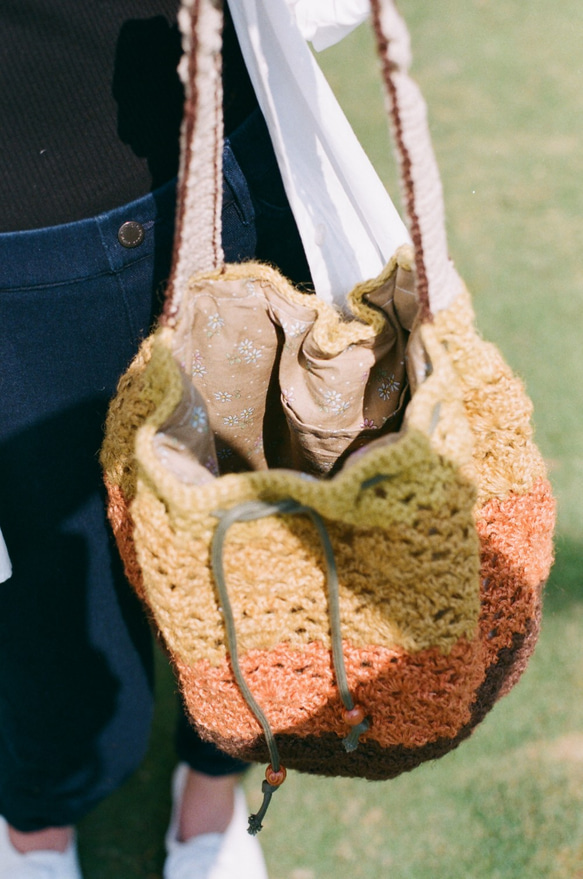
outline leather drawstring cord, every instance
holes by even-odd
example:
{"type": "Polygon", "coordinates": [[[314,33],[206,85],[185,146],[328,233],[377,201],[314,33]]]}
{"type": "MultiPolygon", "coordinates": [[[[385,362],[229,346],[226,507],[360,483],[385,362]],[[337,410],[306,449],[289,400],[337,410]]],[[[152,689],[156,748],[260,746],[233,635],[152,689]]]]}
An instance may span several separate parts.
{"type": "Polygon", "coordinates": [[[242,673],[239,661],[236,629],[225,577],[223,561],[224,546],[228,529],[237,522],[251,521],[273,515],[293,515],[304,514],[309,516],[319,535],[324,551],[327,581],[333,664],[338,688],[344,707],[343,718],[351,730],[343,740],[344,749],[349,752],[357,748],[360,735],[369,729],[370,724],[362,707],[354,703],[348,684],[342,647],[338,578],[337,569],[332,544],[324,520],[315,510],[290,498],[272,503],[260,501],[243,502],[227,511],[216,511],[212,514],[220,520],[213,538],[211,550],[211,564],[222,607],[229,653],[234,676],[244,698],[263,730],[271,761],[262,787],[263,801],[260,811],[250,816],[248,831],[253,835],[261,831],[263,819],[273,794],[285,780],[286,772],[280,761],[276,740],[267,717],[255,699],[242,673]]]}

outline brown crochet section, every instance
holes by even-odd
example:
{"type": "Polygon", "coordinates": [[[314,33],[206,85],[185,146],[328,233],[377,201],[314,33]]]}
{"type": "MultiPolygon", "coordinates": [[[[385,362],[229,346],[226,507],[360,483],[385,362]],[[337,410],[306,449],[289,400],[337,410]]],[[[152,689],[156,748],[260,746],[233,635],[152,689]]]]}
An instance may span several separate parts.
{"type": "MultiPolygon", "coordinates": [[[[355,754],[346,755],[340,742],[345,730],[341,720],[342,708],[335,685],[329,649],[315,642],[298,651],[282,645],[272,651],[250,650],[242,659],[243,672],[255,696],[267,708],[284,764],[320,774],[361,775],[370,778],[388,778],[455,748],[523,673],[537,639],[541,614],[541,586],[550,572],[555,505],[547,480],[539,480],[528,495],[490,501],[480,512],[478,524],[482,550],[480,638],[471,643],[461,639],[446,657],[434,648],[413,655],[377,647],[359,648],[346,644],[344,649],[350,686],[356,701],[364,706],[373,723],[355,754]]],[[[227,660],[218,668],[205,661],[190,667],[177,663],[184,695],[202,735],[211,738],[219,747],[244,759],[262,760],[267,758],[262,733],[238,691],[227,660]],[[229,736],[223,736],[225,715],[229,717],[229,736]],[[196,706],[204,704],[204,712],[197,718],[196,706]]]]}

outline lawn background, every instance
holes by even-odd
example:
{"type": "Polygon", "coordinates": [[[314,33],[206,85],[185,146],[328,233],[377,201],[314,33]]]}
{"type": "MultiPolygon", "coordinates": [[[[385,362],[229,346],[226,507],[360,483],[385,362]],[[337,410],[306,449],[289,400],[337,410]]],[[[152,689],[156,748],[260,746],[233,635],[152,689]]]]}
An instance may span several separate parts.
{"type": "MultiPolygon", "coordinates": [[[[494,709],[469,742],[441,760],[388,783],[292,776],[276,799],[261,837],[272,879],[357,879],[581,879],[583,875],[583,621],[581,499],[583,492],[582,288],[583,284],[583,86],[583,6],[574,0],[551,3],[546,0],[442,0],[438,3],[401,0],[412,35],[415,74],[429,106],[431,128],[444,183],[451,254],[472,292],[482,334],[499,345],[510,363],[524,379],[535,406],[536,438],[547,460],[559,502],[557,560],[547,590],[544,627],[537,651],[519,686],[494,709]]],[[[79,834],[86,879],[159,879],[163,856],[161,841],[169,807],[168,779],[173,763],[174,682],[161,658],[157,710],[149,758],[123,789],[83,822],[79,834]]],[[[351,121],[392,194],[396,197],[395,176],[370,33],[366,26],[319,58],[351,121]]],[[[256,804],[260,773],[254,771],[247,782],[251,801],[256,804]]]]}

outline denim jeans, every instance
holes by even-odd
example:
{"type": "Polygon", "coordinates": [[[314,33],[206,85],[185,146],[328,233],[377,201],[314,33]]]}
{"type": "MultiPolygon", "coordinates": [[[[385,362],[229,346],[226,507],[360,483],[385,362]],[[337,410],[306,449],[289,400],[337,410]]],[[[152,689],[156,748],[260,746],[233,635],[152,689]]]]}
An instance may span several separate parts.
{"type": "MultiPolygon", "coordinates": [[[[150,628],[140,604],[126,582],[104,512],[105,500],[98,458],[107,406],[119,379],[155,321],[162,304],[164,282],[170,271],[175,191],[172,183],[144,198],[97,217],[62,226],[0,235],[0,523],[13,565],[13,576],[0,586],[0,814],[21,831],[74,823],[117,787],[140,763],[147,747],[152,711],[153,662],[150,628]],[[121,240],[117,233],[127,221],[134,224],[121,240]]],[[[227,262],[257,257],[283,263],[283,271],[300,282],[309,280],[305,260],[261,115],[254,113],[224,146],[223,243],[227,262]]],[[[177,733],[178,756],[203,773],[218,775],[241,771],[242,765],[199,739],[182,716],[177,733]]]]}

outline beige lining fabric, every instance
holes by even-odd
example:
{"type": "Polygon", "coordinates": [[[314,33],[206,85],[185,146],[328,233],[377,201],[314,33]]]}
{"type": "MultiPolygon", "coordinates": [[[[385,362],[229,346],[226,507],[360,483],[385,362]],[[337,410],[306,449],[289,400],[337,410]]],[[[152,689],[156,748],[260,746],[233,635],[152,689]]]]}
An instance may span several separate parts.
{"type": "Polygon", "coordinates": [[[401,248],[377,284],[352,291],[351,306],[363,320],[346,321],[330,306],[315,297],[297,292],[278,273],[258,264],[230,267],[191,280],[176,328],[173,347],[184,374],[184,394],[180,405],[156,435],[155,444],[160,455],[182,481],[207,482],[209,473],[285,466],[316,476],[327,476],[346,454],[382,435],[399,429],[408,394],[405,358],[407,340],[417,312],[410,246],[401,248]],[[212,448],[213,436],[221,466],[212,448]]]}

